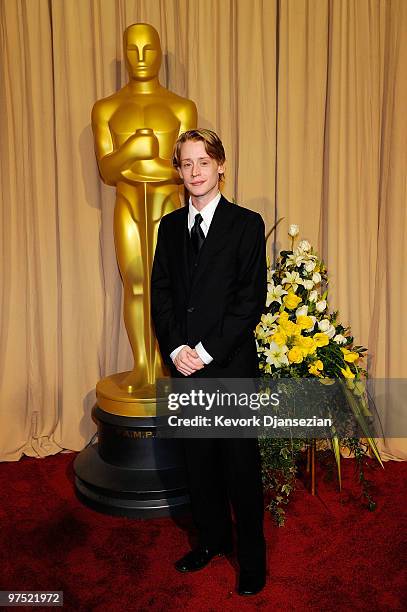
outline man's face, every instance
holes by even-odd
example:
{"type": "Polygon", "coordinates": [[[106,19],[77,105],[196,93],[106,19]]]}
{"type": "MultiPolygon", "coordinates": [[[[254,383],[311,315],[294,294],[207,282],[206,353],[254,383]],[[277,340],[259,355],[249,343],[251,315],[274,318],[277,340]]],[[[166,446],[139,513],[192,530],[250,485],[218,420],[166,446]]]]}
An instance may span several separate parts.
{"type": "Polygon", "coordinates": [[[178,169],[179,174],[183,181],[186,188],[191,195],[206,204],[214,197],[218,191],[219,173],[224,173],[224,164],[220,165],[217,161],[209,156],[202,141],[187,141],[181,145],[180,156],[180,166],[178,169]]]}
{"type": "Polygon", "coordinates": [[[124,50],[127,66],[130,76],[138,80],[147,81],[157,76],[161,65],[162,54],[161,50],[160,41],[157,32],[150,26],[146,24],[136,24],[126,31],[124,42],[124,50]]]}

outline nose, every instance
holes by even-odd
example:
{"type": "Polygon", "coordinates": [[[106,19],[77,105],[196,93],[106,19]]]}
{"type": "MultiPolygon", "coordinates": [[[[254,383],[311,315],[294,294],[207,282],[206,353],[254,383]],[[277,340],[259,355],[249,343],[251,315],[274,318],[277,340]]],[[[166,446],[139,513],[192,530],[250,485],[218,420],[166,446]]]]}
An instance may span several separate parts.
{"type": "Polygon", "coordinates": [[[192,172],[192,176],[194,177],[200,174],[200,168],[198,163],[194,163],[193,165],[192,172]]]}
{"type": "Polygon", "coordinates": [[[143,63],[145,62],[145,45],[137,45],[138,62],[143,63]]]}

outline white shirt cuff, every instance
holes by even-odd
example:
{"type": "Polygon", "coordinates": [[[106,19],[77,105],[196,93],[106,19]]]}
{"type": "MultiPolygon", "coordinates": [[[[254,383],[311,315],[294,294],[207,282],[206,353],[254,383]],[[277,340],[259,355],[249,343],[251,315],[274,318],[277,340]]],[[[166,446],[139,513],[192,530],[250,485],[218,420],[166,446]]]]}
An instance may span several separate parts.
{"type": "Polygon", "coordinates": [[[179,353],[186,345],[181,345],[175,349],[170,353],[170,357],[173,362],[179,353]]]}
{"type": "Polygon", "coordinates": [[[201,342],[199,342],[195,347],[195,349],[203,363],[206,365],[208,365],[213,361],[213,357],[206,351],[201,342]]]}

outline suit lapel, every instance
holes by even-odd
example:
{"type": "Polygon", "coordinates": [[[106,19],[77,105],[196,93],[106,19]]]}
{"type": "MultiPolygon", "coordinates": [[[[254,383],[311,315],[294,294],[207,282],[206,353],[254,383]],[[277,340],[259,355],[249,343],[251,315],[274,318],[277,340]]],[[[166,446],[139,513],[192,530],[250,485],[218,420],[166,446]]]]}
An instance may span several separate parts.
{"type": "Polygon", "coordinates": [[[188,231],[188,206],[184,206],[182,210],[182,214],[177,217],[177,222],[172,229],[173,231],[172,237],[174,246],[179,249],[181,246],[181,254],[178,249],[178,257],[181,256],[180,259],[181,274],[185,289],[188,293],[190,284],[190,275],[188,265],[188,238],[189,240],[188,231]]]}
{"type": "Polygon", "coordinates": [[[231,204],[222,196],[216,209],[207,235],[204,243],[199,253],[198,264],[195,274],[193,276],[191,290],[197,284],[207,268],[210,258],[214,251],[219,250],[219,246],[224,244],[227,239],[227,236],[229,228],[229,220],[228,209],[231,204]]]}

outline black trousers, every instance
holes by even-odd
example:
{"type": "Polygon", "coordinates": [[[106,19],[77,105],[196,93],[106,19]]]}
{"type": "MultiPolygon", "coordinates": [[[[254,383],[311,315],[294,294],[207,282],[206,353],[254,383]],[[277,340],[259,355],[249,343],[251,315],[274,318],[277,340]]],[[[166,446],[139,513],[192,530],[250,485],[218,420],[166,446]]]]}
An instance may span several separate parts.
{"type": "Polygon", "coordinates": [[[237,531],[237,551],[240,568],[249,572],[265,571],[265,543],[263,529],[264,504],[261,477],[261,465],[257,439],[184,439],[184,444],[193,517],[199,533],[200,544],[222,550],[232,549],[232,522],[230,501],[233,508],[237,531]]]}

